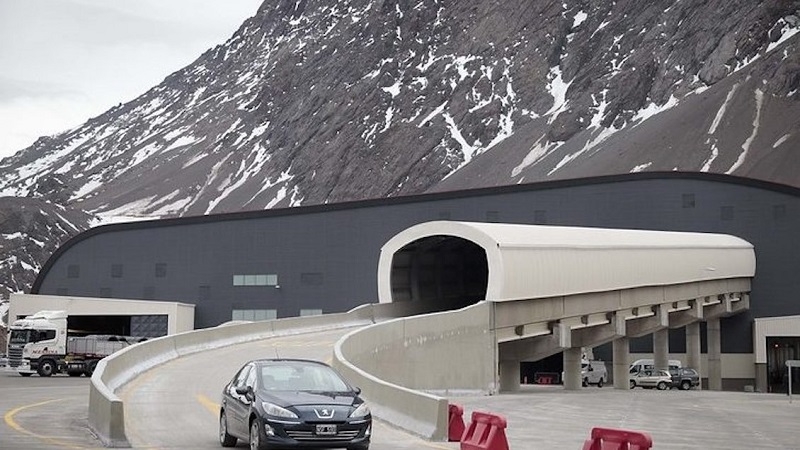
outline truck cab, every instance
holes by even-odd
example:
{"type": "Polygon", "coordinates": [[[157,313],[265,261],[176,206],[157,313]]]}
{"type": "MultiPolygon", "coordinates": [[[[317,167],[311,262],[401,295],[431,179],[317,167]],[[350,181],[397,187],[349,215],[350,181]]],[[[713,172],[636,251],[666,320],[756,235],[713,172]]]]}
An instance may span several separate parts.
{"type": "Polygon", "coordinates": [[[29,376],[35,372],[44,377],[60,372],[63,367],[66,350],[67,326],[67,311],[40,311],[33,315],[13,322],[9,327],[8,350],[8,365],[12,370],[16,370],[23,376],[29,376]]]}

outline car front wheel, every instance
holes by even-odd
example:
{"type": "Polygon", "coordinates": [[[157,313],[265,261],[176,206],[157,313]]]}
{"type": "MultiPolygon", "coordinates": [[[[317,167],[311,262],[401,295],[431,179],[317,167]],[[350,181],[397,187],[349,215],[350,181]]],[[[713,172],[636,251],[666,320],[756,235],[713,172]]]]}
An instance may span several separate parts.
{"type": "Polygon", "coordinates": [[[250,450],[266,450],[266,446],[264,442],[265,435],[263,431],[263,427],[260,420],[256,419],[251,422],[250,428],[250,434],[249,438],[250,442],[250,450]]]}
{"type": "Polygon", "coordinates": [[[687,380],[685,380],[681,382],[680,388],[683,390],[687,390],[691,389],[691,382],[687,380]]]}
{"type": "Polygon", "coordinates": [[[657,384],[657,389],[660,390],[665,390],[667,387],[667,383],[662,381],[657,384]]]}
{"type": "Polygon", "coordinates": [[[48,377],[54,374],[56,370],[55,367],[56,367],[54,362],[48,359],[41,362],[38,368],[38,374],[42,377],[48,377]]]}
{"type": "Polygon", "coordinates": [[[227,433],[227,420],[226,413],[223,411],[220,416],[219,431],[219,435],[220,443],[222,447],[233,447],[236,445],[237,439],[227,433]]]}

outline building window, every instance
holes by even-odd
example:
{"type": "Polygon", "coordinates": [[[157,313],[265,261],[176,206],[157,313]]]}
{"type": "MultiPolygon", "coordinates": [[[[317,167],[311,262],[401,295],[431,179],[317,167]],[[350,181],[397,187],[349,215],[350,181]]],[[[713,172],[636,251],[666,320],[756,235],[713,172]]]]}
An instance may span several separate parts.
{"type": "Polygon", "coordinates": [[[78,265],[69,265],[67,268],[67,278],[70,278],[74,279],[79,278],[80,272],[80,266],[78,265]]]}
{"type": "Polygon", "coordinates": [[[156,263],[155,266],[155,277],[158,278],[165,278],[167,273],[167,264],[165,263],[156,263]]]}
{"type": "Polygon", "coordinates": [[[315,316],[322,315],[323,313],[322,309],[301,309],[300,311],[300,315],[301,317],[306,316],[315,316]]]}
{"type": "Polygon", "coordinates": [[[696,203],[695,202],[695,194],[691,193],[692,194],[683,194],[682,197],[682,207],[685,208],[694,208],[696,203]]]}
{"type": "Polygon", "coordinates": [[[721,220],[733,220],[734,216],[734,210],[733,206],[722,206],[720,212],[721,216],[721,220]]]}
{"type": "Polygon", "coordinates": [[[123,265],[121,264],[112,264],[111,269],[111,277],[114,278],[122,278],[123,274],[123,265]]]}
{"type": "Polygon", "coordinates": [[[313,273],[301,273],[300,278],[301,284],[306,285],[318,286],[323,284],[324,280],[323,274],[318,272],[313,273]]]}
{"type": "Polygon", "coordinates": [[[278,286],[278,278],[277,274],[248,274],[246,275],[233,275],[233,286],[278,286]]]}
{"type": "Polygon", "coordinates": [[[534,213],[534,223],[537,224],[547,224],[546,210],[535,210],[534,213]]]}
{"type": "Polygon", "coordinates": [[[232,309],[232,320],[255,321],[259,321],[275,319],[277,318],[277,310],[273,309],[232,309]]]}

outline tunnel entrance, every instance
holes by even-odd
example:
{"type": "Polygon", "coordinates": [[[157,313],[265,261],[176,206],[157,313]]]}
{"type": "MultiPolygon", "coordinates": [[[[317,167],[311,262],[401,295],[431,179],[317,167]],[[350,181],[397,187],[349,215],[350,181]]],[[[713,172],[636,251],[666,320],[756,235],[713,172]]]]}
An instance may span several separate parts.
{"type": "Polygon", "coordinates": [[[451,236],[437,235],[423,238],[407,244],[393,255],[390,276],[392,302],[407,301],[424,302],[436,306],[436,310],[456,309],[471,305],[486,298],[488,279],[488,266],[486,252],[482,247],[468,240],[451,236]]]}

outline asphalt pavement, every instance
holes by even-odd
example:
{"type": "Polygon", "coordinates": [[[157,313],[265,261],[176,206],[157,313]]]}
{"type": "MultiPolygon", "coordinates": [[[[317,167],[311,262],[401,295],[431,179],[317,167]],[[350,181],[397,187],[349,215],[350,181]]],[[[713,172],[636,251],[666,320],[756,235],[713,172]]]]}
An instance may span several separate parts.
{"type": "MultiPolygon", "coordinates": [[[[654,440],[654,449],[717,449],[734,450],[771,449],[800,450],[800,397],[789,398],[786,394],[635,389],[630,391],[591,387],[565,392],[562,387],[527,385],[519,393],[472,397],[453,397],[450,402],[461,404],[465,410],[464,421],[468,422],[474,410],[502,415],[507,421],[506,436],[510,449],[581,449],[592,428],[597,426],[649,432],[654,440]]],[[[123,392],[130,404],[126,407],[133,448],[160,449],[218,448],[214,410],[220,376],[226,377],[235,367],[214,367],[209,361],[221,362],[227,358],[246,360],[253,353],[253,347],[241,347],[198,355],[198,359],[182,359],[164,365],[134,381],[123,392]],[[203,364],[213,381],[208,387],[204,386],[206,374],[198,374],[192,364],[203,364]]],[[[25,449],[97,449],[102,447],[87,429],[88,379],[62,376],[23,378],[12,372],[0,372],[0,407],[4,420],[0,427],[0,450],[25,449]]],[[[375,425],[372,450],[460,449],[458,443],[428,442],[379,421],[375,425]]],[[[286,348],[306,349],[335,341],[339,333],[330,333],[320,339],[309,336],[272,342],[286,348]]],[[[257,352],[270,353],[270,343],[256,344],[257,352]]]]}

